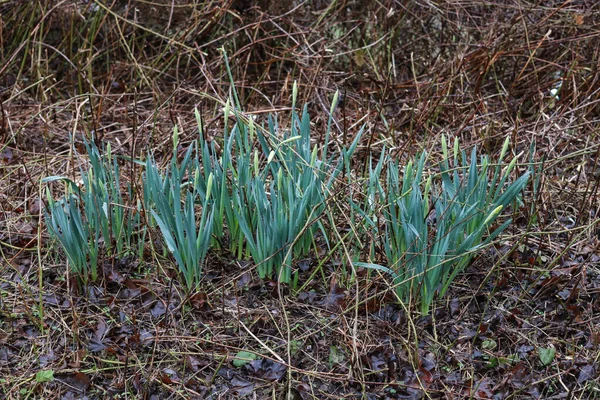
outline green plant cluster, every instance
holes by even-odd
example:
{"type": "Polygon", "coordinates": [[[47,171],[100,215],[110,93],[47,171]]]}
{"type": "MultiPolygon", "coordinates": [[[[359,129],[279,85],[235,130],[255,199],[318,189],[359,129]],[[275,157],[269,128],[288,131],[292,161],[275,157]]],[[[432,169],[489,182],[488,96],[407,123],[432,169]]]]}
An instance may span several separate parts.
{"type": "MultiPolygon", "coordinates": [[[[502,210],[516,200],[527,183],[530,175],[530,170],[509,184],[508,179],[516,164],[515,157],[505,169],[496,164],[490,181],[490,163],[487,156],[482,157],[477,165],[477,151],[474,147],[469,158],[465,151],[460,151],[458,140],[454,141],[453,155],[450,159],[445,137],[442,138],[443,159],[439,165],[439,173],[424,180],[423,176],[427,158],[425,152],[402,168],[399,163],[382,156],[374,169],[371,166],[366,197],[380,206],[384,222],[380,224],[374,223],[372,207],[370,218],[365,218],[366,226],[380,238],[379,245],[384,249],[387,266],[362,261],[354,264],[386,272],[392,276],[396,292],[401,300],[407,302],[413,299],[419,299],[423,314],[427,314],[436,292],[443,295],[458,274],[469,264],[476,252],[496,238],[513,220],[507,219],[490,233],[490,228],[502,210]],[[378,181],[385,161],[389,164],[384,186],[378,181]]],[[[505,157],[509,142],[507,137],[501,151],[500,160],[505,157]]],[[[364,210],[358,209],[360,213],[367,216],[364,210]]]]}
{"type": "Polygon", "coordinates": [[[87,169],[80,168],[82,188],[72,180],[63,176],[52,176],[44,178],[43,182],[63,181],[66,185],[66,195],[55,202],[48,189],[47,193],[48,207],[46,211],[46,219],[50,234],[59,241],[66,254],[72,270],[86,282],[90,278],[95,281],[98,276],[98,260],[102,250],[109,256],[117,257],[126,255],[134,249],[134,237],[140,226],[140,204],[133,208],[127,204],[126,198],[134,198],[133,189],[130,184],[121,185],[121,175],[117,158],[113,157],[110,144],[108,144],[102,155],[94,142],[84,141],[89,164],[87,169]]]}
{"type": "Polygon", "coordinates": [[[190,146],[182,162],[178,165],[177,160],[178,134],[175,128],[174,135],[174,154],[169,168],[165,174],[161,172],[149,154],[147,158],[143,181],[145,209],[151,211],[150,225],[158,224],[165,244],[175,259],[189,289],[197,285],[201,277],[202,269],[212,237],[214,213],[214,203],[211,198],[213,175],[209,174],[206,181],[201,181],[199,176],[200,166],[197,155],[192,158],[194,146],[190,146]],[[192,182],[187,181],[187,176],[195,176],[192,182]],[[197,210],[197,204],[201,205],[201,211],[197,210]]]}
{"type": "MultiPolygon", "coordinates": [[[[329,230],[324,221],[336,219],[327,206],[343,177],[361,190],[362,200],[347,199],[351,213],[352,233],[347,236],[351,242],[361,242],[367,236],[372,237],[369,253],[354,245],[353,265],[385,272],[391,276],[395,291],[402,302],[419,301],[423,313],[427,313],[436,293],[443,295],[457,275],[467,266],[477,251],[488,244],[511,223],[510,219],[491,229],[500,212],[518,199],[529,178],[529,171],[510,183],[509,176],[515,171],[516,157],[506,168],[499,164],[491,169],[488,157],[478,157],[474,148],[469,158],[455,139],[452,156],[448,151],[446,140],[442,140],[443,160],[437,165],[439,172],[426,174],[428,155],[424,152],[403,166],[384,150],[377,163],[370,161],[367,178],[361,180],[351,174],[350,161],[362,134],[362,129],[349,147],[327,153],[335,144],[330,142],[331,120],[320,146],[311,142],[310,121],[306,107],[298,114],[295,110],[297,87],[294,86],[290,129],[282,130],[272,116],[265,127],[259,127],[228,102],[224,108],[226,123],[231,115],[237,120],[231,129],[225,124],[222,146],[218,150],[214,141],[205,140],[198,111],[199,139],[190,145],[181,161],[176,158],[179,141],[177,127],[173,136],[174,154],[165,172],[161,171],[149,154],[144,164],[142,205],[149,215],[145,225],[159,228],[164,242],[176,262],[189,290],[196,288],[202,276],[202,268],[210,248],[221,247],[239,259],[252,258],[260,277],[298,285],[298,275],[293,273],[293,261],[307,256],[315,247],[315,236],[321,234],[327,239],[329,230]],[[379,256],[376,249],[382,249],[385,263],[372,262],[379,256]]],[[[61,244],[75,273],[96,279],[98,247],[102,241],[115,254],[130,248],[133,231],[142,228],[138,213],[129,213],[123,204],[117,164],[108,150],[103,160],[94,144],[86,144],[92,168],[83,172],[84,190],[74,190],[61,200],[51,201],[47,218],[50,232],[61,244]]],[[[509,143],[506,139],[499,160],[505,158],[509,143]]],[[[67,178],[49,177],[47,181],[67,178]]]]}
{"type": "MultiPolygon", "coordinates": [[[[255,126],[253,119],[245,119],[227,103],[224,110],[226,116],[233,115],[237,122],[230,131],[226,123],[222,150],[218,152],[213,141],[209,142],[204,139],[201,119],[198,112],[199,140],[189,148],[181,165],[173,157],[168,176],[162,178],[154,163],[147,161],[144,182],[145,204],[158,224],[167,245],[177,262],[190,288],[199,282],[200,269],[209,247],[223,247],[239,259],[250,257],[255,263],[259,275],[262,279],[277,277],[280,281],[288,283],[298,276],[292,277],[292,260],[304,257],[311,251],[316,231],[325,229],[319,218],[323,213],[329,192],[357,145],[360,133],[350,147],[324,161],[325,151],[319,155],[319,146],[311,144],[309,116],[305,106],[301,116],[293,111],[290,130],[281,132],[274,118],[269,118],[266,130],[255,126]],[[177,208],[182,201],[183,211],[177,208]],[[186,183],[186,177],[194,177],[186,183]],[[193,219],[200,214],[199,220],[193,219]]],[[[177,131],[175,131],[173,148],[177,148],[177,131]]],[[[330,146],[328,134],[322,148],[330,146]]]]}

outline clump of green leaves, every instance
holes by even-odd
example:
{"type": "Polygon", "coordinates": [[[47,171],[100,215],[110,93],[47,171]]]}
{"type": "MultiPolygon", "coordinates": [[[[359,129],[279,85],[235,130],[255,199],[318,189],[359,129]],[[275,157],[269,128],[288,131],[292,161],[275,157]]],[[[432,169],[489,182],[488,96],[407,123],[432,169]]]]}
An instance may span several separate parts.
{"type": "Polygon", "coordinates": [[[62,181],[66,183],[65,188],[66,194],[56,202],[47,189],[48,208],[46,212],[50,235],[60,243],[67,256],[71,269],[86,282],[90,277],[93,282],[98,277],[98,261],[101,249],[109,256],[123,256],[132,250],[133,237],[140,224],[139,206],[133,209],[126,204],[124,198],[134,198],[132,187],[129,183],[123,188],[121,182],[119,165],[108,143],[102,155],[95,143],[84,140],[89,165],[87,169],[80,168],[82,188],[65,176],[53,176],[44,178],[42,182],[62,181]],[[124,190],[128,196],[123,196],[124,190]]]}
{"type": "Polygon", "coordinates": [[[271,278],[275,272],[281,281],[289,283],[291,276],[291,258],[305,255],[310,249],[314,227],[310,222],[319,204],[323,201],[322,182],[314,169],[316,161],[316,151],[306,157],[307,144],[310,145],[309,130],[299,132],[294,127],[283,137],[277,137],[278,131],[275,120],[271,118],[269,122],[269,137],[259,130],[257,136],[261,146],[261,153],[246,139],[254,136],[253,126],[249,126],[250,135],[243,135],[247,127],[237,124],[235,134],[237,146],[236,163],[229,166],[235,178],[232,187],[232,196],[235,219],[239,227],[238,234],[243,235],[245,246],[256,264],[260,278],[271,278]],[[282,140],[273,146],[268,139],[282,140]],[[259,160],[261,157],[266,159],[263,166],[259,160]]]}
{"type": "MultiPolygon", "coordinates": [[[[266,129],[256,129],[252,119],[247,122],[239,118],[230,138],[235,138],[235,145],[226,145],[226,155],[232,148],[236,154],[226,156],[231,177],[231,199],[234,219],[227,219],[231,237],[232,249],[238,251],[238,256],[243,256],[242,247],[246,249],[256,264],[260,278],[272,278],[274,273],[282,282],[291,282],[292,260],[305,256],[310,252],[317,229],[323,229],[320,219],[324,211],[332,186],[355,149],[362,133],[362,129],[350,147],[328,158],[327,153],[331,127],[330,120],[322,147],[311,144],[310,120],[305,106],[300,117],[295,110],[297,87],[294,84],[291,123],[289,130],[280,130],[276,118],[270,117],[266,129]],[[255,146],[254,137],[259,146],[255,146]]],[[[332,107],[332,114],[337,101],[337,94],[332,107]]]]}
{"type": "MultiPolygon", "coordinates": [[[[469,159],[464,151],[459,151],[458,140],[454,142],[453,156],[450,160],[446,140],[442,138],[443,159],[439,166],[441,174],[423,179],[427,156],[424,152],[419,158],[408,163],[400,175],[401,167],[397,162],[391,162],[387,171],[386,188],[372,184],[367,192],[376,195],[382,203],[382,214],[384,221],[381,235],[387,266],[370,263],[356,263],[366,267],[380,270],[391,274],[398,298],[404,302],[419,302],[422,313],[427,314],[436,292],[443,296],[455,278],[470,262],[477,251],[489,243],[512,222],[509,218],[491,233],[489,229],[503,209],[516,200],[527,183],[531,173],[527,172],[510,184],[508,179],[515,166],[516,158],[504,169],[498,164],[490,175],[488,157],[481,157],[478,166],[476,147],[472,151],[469,159]]],[[[500,158],[504,159],[508,146],[508,138],[503,147],[500,158]]]]}
{"type": "MultiPolygon", "coordinates": [[[[160,171],[151,156],[147,157],[143,179],[143,204],[149,212],[148,224],[159,228],[168,249],[173,255],[188,288],[193,289],[199,284],[203,265],[210,247],[221,246],[239,258],[252,257],[261,279],[277,277],[282,282],[296,282],[297,275],[292,276],[292,261],[310,253],[319,230],[327,240],[327,230],[321,219],[341,172],[351,181],[350,160],[362,133],[358,133],[350,146],[328,155],[331,117],[321,146],[311,143],[309,115],[305,106],[300,116],[294,111],[297,88],[294,84],[291,124],[288,130],[279,129],[276,118],[270,116],[265,127],[256,126],[253,119],[242,117],[236,95],[236,107],[227,102],[224,109],[226,121],[221,151],[203,137],[201,117],[198,112],[199,140],[190,145],[181,162],[177,160],[178,130],[174,129],[172,158],[166,172],[160,171]],[[237,122],[230,130],[227,121],[232,114],[237,122]]],[[[512,222],[508,219],[490,233],[491,227],[502,210],[517,200],[529,178],[530,170],[510,184],[509,177],[517,163],[515,158],[505,169],[500,164],[491,169],[488,157],[478,157],[475,147],[469,158],[455,140],[451,157],[444,137],[442,143],[443,157],[437,174],[426,177],[427,156],[425,152],[403,166],[383,152],[374,167],[372,158],[368,166],[368,178],[361,182],[365,201],[356,203],[350,198],[352,233],[347,236],[356,241],[370,235],[372,239],[366,255],[372,260],[382,248],[386,264],[354,263],[391,274],[398,299],[405,302],[418,302],[426,314],[436,294],[443,295],[455,278],[469,263],[477,251],[489,243],[512,222]]],[[[48,177],[45,181],[66,180],[69,191],[61,200],[50,202],[48,218],[51,233],[62,245],[74,270],[96,280],[98,256],[102,242],[110,255],[126,252],[130,247],[134,230],[139,224],[139,213],[129,213],[123,203],[118,164],[111,156],[110,145],[102,157],[93,143],[85,143],[92,168],[82,172],[83,191],[65,177],[48,177]]],[[[348,246],[364,256],[364,245],[348,246]]],[[[509,144],[506,140],[499,159],[504,159],[509,144]]],[[[335,215],[328,215],[328,221],[335,221],[335,215]]],[[[336,106],[336,94],[330,114],[336,106]]]]}
{"type": "Polygon", "coordinates": [[[211,196],[213,177],[210,172],[205,182],[202,177],[194,144],[189,147],[182,162],[178,165],[177,158],[178,135],[176,127],[174,133],[174,153],[169,168],[164,175],[149,155],[147,159],[143,182],[144,186],[144,191],[147,195],[151,214],[159,227],[166,245],[176,261],[188,289],[192,290],[199,284],[202,272],[202,268],[212,239],[214,210],[215,206],[211,196]],[[187,177],[194,177],[194,181],[189,181],[187,177]]]}
{"type": "MultiPolygon", "coordinates": [[[[48,192],[48,208],[46,212],[46,219],[49,233],[52,238],[58,240],[67,257],[71,271],[81,277],[85,283],[91,275],[92,280],[97,279],[98,254],[100,245],[99,241],[100,231],[91,229],[87,222],[89,218],[85,218],[81,211],[82,207],[80,197],[72,191],[56,201],[54,201],[48,192]]],[[[76,185],[74,190],[78,191],[76,185]]]]}

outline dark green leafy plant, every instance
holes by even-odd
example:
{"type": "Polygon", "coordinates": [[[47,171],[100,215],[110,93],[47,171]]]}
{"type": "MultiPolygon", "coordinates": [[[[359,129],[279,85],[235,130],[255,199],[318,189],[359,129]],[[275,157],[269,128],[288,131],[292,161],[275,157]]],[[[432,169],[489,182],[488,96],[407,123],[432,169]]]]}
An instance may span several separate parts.
{"type": "MultiPolygon", "coordinates": [[[[392,276],[397,295],[402,302],[416,301],[420,303],[422,313],[427,314],[436,292],[442,297],[456,277],[470,262],[477,251],[488,244],[512,222],[509,218],[492,232],[488,230],[502,210],[517,199],[528,181],[530,173],[526,173],[510,184],[508,179],[516,163],[516,158],[504,169],[498,164],[489,180],[489,161],[487,157],[481,157],[481,164],[477,165],[477,152],[474,148],[469,159],[464,151],[459,153],[458,141],[455,141],[451,167],[446,143],[444,138],[442,142],[443,154],[439,177],[430,176],[423,184],[423,175],[427,157],[424,152],[418,159],[407,164],[401,177],[399,164],[393,161],[388,169],[385,190],[371,183],[368,192],[379,196],[383,206],[384,225],[381,236],[388,266],[369,263],[354,263],[360,266],[384,271],[392,276]]],[[[502,149],[500,160],[505,156],[508,146],[508,139],[502,149]]]]}
{"type": "MultiPolygon", "coordinates": [[[[116,158],[112,154],[109,143],[102,155],[95,144],[83,139],[90,165],[87,169],[81,169],[82,189],[70,179],[63,176],[53,176],[42,179],[44,183],[62,181],[66,183],[66,195],[55,202],[47,190],[48,208],[46,215],[51,236],[59,241],[69,260],[71,269],[86,282],[90,277],[94,282],[98,275],[98,260],[101,249],[109,256],[122,256],[132,251],[133,236],[140,225],[139,207],[133,209],[125,204],[120,177],[120,169],[116,158]]],[[[133,198],[131,186],[127,185],[126,190],[129,198],[133,198]]]]}
{"type": "MultiPolygon", "coordinates": [[[[290,282],[292,260],[308,255],[313,245],[315,232],[319,229],[323,230],[320,220],[333,185],[354,151],[362,134],[362,129],[357,135],[350,147],[327,158],[331,125],[330,121],[319,158],[319,146],[311,144],[310,122],[306,106],[300,118],[294,109],[298,86],[294,85],[291,125],[288,130],[280,129],[275,118],[269,117],[267,129],[255,129],[252,119],[247,123],[240,118],[232,132],[235,144],[226,146],[226,153],[235,148],[235,156],[228,157],[232,180],[231,198],[234,212],[233,219],[228,218],[228,226],[232,235],[233,248],[238,250],[238,256],[243,256],[242,245],[246,248],[256,264],[260,278],[269,278],[275,273],[281,282],[290,282]],[[255,136],[260,148],[256,149],[252,144],[255,136]]],[[[332,108],[332,114],[337,101],[336,94],[332,108]]]]}
{"type": "Polygon", "coordinates": [[[90,276],[93,281],[97,278],[97,272],[100,230],[92,230],[81,212],[81,202],[79,197],[73,193],[70,193],[58,200],[54,201],[48,191],[47,195],[48,203],[48,207],[46,215],[46,220],[51,238],[58,240],[67,257],[71,271],[81,277],[86,283],[90,276]]]}
{"type": "MultiPolygon", "coordinates": [[[[283,283],[292,281],[292,261],[310,253],[317,232],[327,232],[321,220],[335,183],[342,172],[351,178],[349,161],[361,136],[360,131],[350,147],[328,156],[331,119],[321,148],[311,143],[310,122],[306,106],[300,117],[295,111],[296,86],[294,86],[291,124],[288,130],[281,130],[275,118],[269,117],[266,129],[258,127],[227,102],[224,109],[226,117],[233,113],[237,121],[231,130],[225,129],[221,154],[203,138],[201,118],[197,114],[200,133],[198,144],[192,143],[179,164],[175,151],[168,169],[163,174],[148,155],[143,180],[144,206],[150,211],[149,226],[157,225],[190,290],[198,286],[209,247],[224,245],[227,233],[228,249],[239,258],[252,257],[261,278],[278,277],[283,283]]],[[[369,162],[369,178],[363,183],[365,196],[362,203],[349,202],[354,214],[351,218],[354,242],[370,234],[372,238],[367,257],[375,257],[378,248],[383,249],[387,265],[358,262],[354,264],[390,273],[398,298],[405,302],[419,301],[423,313],[427,313],[436,293],[443,295],[457,275],[467,266],[476,252],[489,243],[511,223],[510,218],[492,232],[488,230],[503,209],[518,198],[528,180],[530,171],[509,184],[508,179],[515,166],[516,158],[504,169],[498,164],[491,173],[488,157],[481,157],[478,165],[476,148],[468,158],[455,141],[451,158],[444,138],[442,142],[443,159],[439,166],[439,174],[424,179],[427,156],[425,152],[403,167],[383,153],[375,166],[369,162]],[[386,169],[385,185],[379,178],[386,169]]],[[[94,144],[85,142],[91,168],[82,172],[83,191],[65,177],[49,177],[44,181],[65,180],[71,189],[66,197],[50,204],[48,219],[51,234],[59,240],[75,271],[96,280],[100,243],[104,243],[109,254],[119,254],[129,250],[134,232],[139,223],[139,213],[128,213],[123,203],[118,163],[112,157],[109,145],[103,157],[94,144]]],[[[178,130],[174,128],[173,149],[178,148],[178,130]]],[[[508,148],[506,140],[499,159],[504,158],[508,148]]],[[[364,246],[352,246],[358,254],[364,246]]]]}
{"type": "MultiPolygon", "coordinates": [[[[260,278],[271,277],[275,271],[281,281],[289,282],[291,278],[291,264],[292,258],[304,255],[310,250],[314,228],[310,223],[317,208],[324,200],[322,182],[313,167],[316,162],[316,151],[313,152],[312,160],[303,158],[306,152],[305,146],[309,143],[309,129],[298,133],[294,127],[279,143],[272,147],[266,135],[259,131],[257,135],[262,148],[261,155],[267,159],[263,167],[259,160],[259,153],[247,139],[254,135],[241,135],[254,127],[242,126],[238,124],[234,130],[236,141],[236,151],[235,164],[230,164],[233,178],[232,193],[233,207],[238,238],[234,243],[240,244],[242,234],[244,244],[257,265],[260,278]]],[[[269,120],[270,139],[275,139],[278,132],[274,119],[269,120]]]]}
{"type": "Polygon", "coordinates": [[[204,262],[212,239],[214,208],[214,203],[211,199],[213,177],[210,173],[205,183],[200,179],[199,165],[196,157],[192,160],[194,145],[190,146],[182,162],[178,165],[176,155],[178,137],[177,128],[174,132],[174,154],[170,164],[170,168],[164,177],[149,155],[146,162],[146,169],[144,179],[144,191],[151,199],[148,203],[152,215],[162,234],[165,244],[175,259],[180,271],[184,278],[188,291],[196,288],[200,281],[204,262]],[[189,175],[195,177],[193,182],[185,181],[189,175]]]}

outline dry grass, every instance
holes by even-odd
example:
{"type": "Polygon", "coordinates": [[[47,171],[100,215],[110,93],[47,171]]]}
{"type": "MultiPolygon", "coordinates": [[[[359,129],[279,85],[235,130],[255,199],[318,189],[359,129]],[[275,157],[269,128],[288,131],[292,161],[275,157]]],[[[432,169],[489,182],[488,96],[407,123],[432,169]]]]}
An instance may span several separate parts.
{"type": "MultiPolygon", "coordinates": [[[[5,398],[235,398],[253,394],[257,398],[598,398],[600,384],[597,369],[600,340],[600,231],[599,222],[600,10],[594,1],[446,1],[436,2],[362,1],[300,2],[256,0],[190,1],[10,1],[1,2],[0,73],[1,98],[0,143],[0,391],[5,398]],[[533,159],[540,170],[538,188],[530,187],[507,235],[461,275],[448,296],[438,301],[432,317],[422,317],[396,303],[384,277],[358,271],[357,279],[347,283],[337,254],[313,280],[308,280],[318,260],[300,277],[308,283],[297,297],[273,282],[263,282],[226,254],[211,253],[202,292],[186,298],[170,260],[149,245],[143,261],[105,259],[103,280],[83,290],[68,274],[64,258],[49,241],[42,216],[40,178],[54,174],[77,176],[82,159],[74,155],[70,137],[81,151],[81,135],[112,142],[114,153],[141,158],[151,149],[159,160],[169,158],[172,127],[178,125],[184,145],[197,136],[193,107],[202,108],[208,134],[218,142],[223,126],[221,108],[231,92],[220,48],[226,48],[244,108],[261,118],[278,111],[284,127],[293,81],[299,82],[299,101],[308,103],[316,141],[324,131],[332,95],[338,89],[344,98],[334,115],[337,144],[349,143],[363,123],[367,130],[356,156],[356,175],[360,178],[367,153],[377,154],[384,145],[402,159],[424,149],[437,153],[442,133],[495,154],[508,134],[512,137],[512,151],[526,169],[531,143],[537,147],[533,159]],[[242,350],[261,357],[243,367],[236,367],[232,360],[242,350]],[[538,353],[553,348],[557,353],[545,366],[538,353]],[[53,371],[54,379],[46,383],[40,371],[53,371]]],[[[336,232],[341,239],[350,222],[341,208],[336,232]]],[[[139,171],[126,167],[126,179],[139,183],[139,171]]]]}

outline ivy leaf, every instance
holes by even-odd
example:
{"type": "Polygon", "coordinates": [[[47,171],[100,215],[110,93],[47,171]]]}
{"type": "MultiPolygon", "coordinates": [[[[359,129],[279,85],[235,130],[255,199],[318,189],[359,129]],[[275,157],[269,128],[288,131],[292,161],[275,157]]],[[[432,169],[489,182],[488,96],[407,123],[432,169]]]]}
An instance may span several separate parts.
{"type": "Polygon", "coordinates": [[[54,375],[52,370],[43,370],[37,372],[35,378],[36,382],[40,383],[49,382],[54,380],[54,375]]]}
{"type": "Polygon", "coordinates": [[[257,359],[258,358],[256,354],[249,352],[245,351],[241,351],[236,354],[236,355],[232,363],[236,367],[242,367],[252,361],[257,359]]]}
{"type": "Polygon", "coordinates": [[[541,348],[541,347],[537,349],[540,361],[541,361],[544,366],[546,366],[552,363],[554,359],[556,351],[554,348],[541,348]]]}

